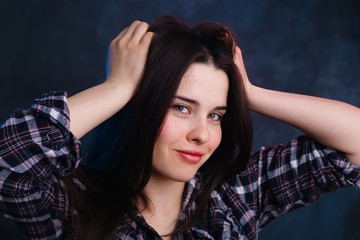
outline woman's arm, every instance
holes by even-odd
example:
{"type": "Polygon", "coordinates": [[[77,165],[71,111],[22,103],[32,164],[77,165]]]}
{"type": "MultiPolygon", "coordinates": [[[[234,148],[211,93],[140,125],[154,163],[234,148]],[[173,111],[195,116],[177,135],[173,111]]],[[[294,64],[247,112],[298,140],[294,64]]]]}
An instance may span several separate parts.
{"type": "Polygon", "coordinates": [[[81,138],[85,134],[120,110],[132,97],[136,89],[144,67],[146,60],[153,33],[147,32],[148,28],[148,24],[138,21],[134,21],[129,27],[125,29],[111,42],[109,60],[109,74],[107,80],[103,83],[79,93],[69,98],[68,103],[70,111],[70,119],[71,117],[70,129],[77,138],[81,138]]]}
{"type": "Polygon", "coordinates": [[[235,61],[244,81],[247,92],[251,110],[289,124],[301,130],[321,143],[327,146],[335,149],[344,152],[352,163],[360,166],[360,109],[354,106],[342,102],[326,99],[296,94],[282,92],[265,89],[252,85],[248,79],[245,69],[240,49],[237,48],[235,61]]]}

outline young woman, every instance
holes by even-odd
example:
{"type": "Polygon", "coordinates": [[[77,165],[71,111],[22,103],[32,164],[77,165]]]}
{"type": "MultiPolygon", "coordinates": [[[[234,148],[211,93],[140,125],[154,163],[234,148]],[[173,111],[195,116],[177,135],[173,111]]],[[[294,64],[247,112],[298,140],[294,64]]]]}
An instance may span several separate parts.
{"type": "Polygon", "coordinates": [[[48,238],[95,239],[257,239],[259,230],[280,214],[310,204],[322,194],[342,187],[355,186],[360,187],[360,142],[360,109],[344,103],[323,99],[268,90],[252,85],[248,80],[240,51],[228,27],[213,23],[203,23],[192,28],[171,17],[161,17],[150,26],[143,22],[135,21],[115,38],[110,45],[109,74],[105,82],[66,99],[66,93],[52,92],[36,100],[29,110],[16,110],[0,128],[0,208],[6,217],[14,221],[29,239],[48,238]],[[249,110],[258,112],[292,125],[304,131],[306,135],[293,140],[289,144],[263,148],[250,155],[252,126],[249,110]],[[79,139],[94,128],[93,140],[82,163],[79,139]]]}

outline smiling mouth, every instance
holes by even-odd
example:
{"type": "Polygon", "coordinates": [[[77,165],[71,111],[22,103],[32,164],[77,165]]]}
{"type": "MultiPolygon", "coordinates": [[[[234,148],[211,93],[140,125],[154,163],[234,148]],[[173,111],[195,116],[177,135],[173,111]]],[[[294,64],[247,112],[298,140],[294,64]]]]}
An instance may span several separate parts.
{"type": "Polygon", "coordinates": [[[177,151],[180,157],[185,161],[192,164],[196,164],[199,163],[204,155],[203,153],[195,151],[177,151]]]}

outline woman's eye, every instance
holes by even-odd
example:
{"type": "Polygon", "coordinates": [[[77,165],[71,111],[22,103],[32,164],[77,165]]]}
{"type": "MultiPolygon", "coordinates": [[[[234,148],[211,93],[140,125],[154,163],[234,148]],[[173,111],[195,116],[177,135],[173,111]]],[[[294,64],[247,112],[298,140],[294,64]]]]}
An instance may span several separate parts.
{"type": "Polygon", "coordinates": [[[179,112],[185,114],[186,114],[190,113],[190,109],[188,107],[181,105],[174,105],[173,108],[174,109],[179,112]]]}
{"type": "Polygon", "coordinates": [[[221,121],[222,117],[222,115],[217,113],[211,113],[210,115],[209,113],[209,118],[215,121],[221,121]]]}

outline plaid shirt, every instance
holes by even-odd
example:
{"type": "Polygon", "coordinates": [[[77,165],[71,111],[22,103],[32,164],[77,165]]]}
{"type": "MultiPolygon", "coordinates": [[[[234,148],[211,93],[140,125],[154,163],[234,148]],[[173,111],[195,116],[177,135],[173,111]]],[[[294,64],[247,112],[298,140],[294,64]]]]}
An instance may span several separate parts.
{"type": "MultiPolygon", "coordinates": [[[[257,239],[259,230],[279,215],[310,204],[322,194],[343,187],[353,186],[360,187],[360,169],[347,162],[344,154],[325,147],[306,136],[302,136],[285,145],[263,148],[253,154],[246,169],[217,187],[211,194],[208,204],[208,209],[202,218],[184,232],[173,237],[179,239],[257,239]]],[[[63,230],[73,210],[69,204],[65,188],[60,176],[69,175],[77,166],[81,160],[80,143],[69,130],[69,114],[66,102],[66,93],[54,92],[37,99],[29,110],[15,110],[5,123],[0,126],[0,211],[17,225],[29,239],[56,239],[61,238],[63,230]]],[[[118,227],[115,239],[162,239],[147,223],[139,213],[128,225],[118,227]]],[[[201,174],[197,174],[186,186],[185,199],[179,221],[187,221],[196,208],[196,196],[202,187],[201,174]]]]}

